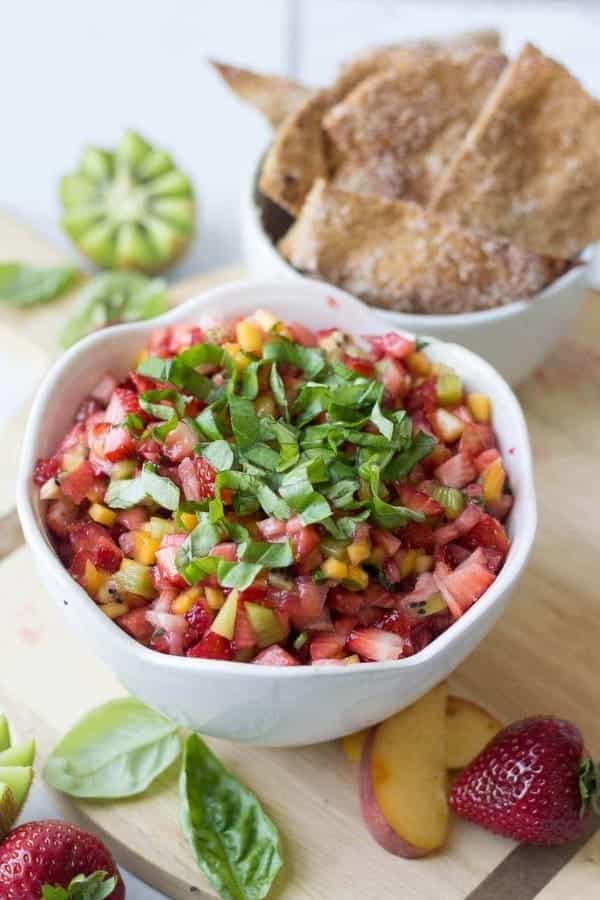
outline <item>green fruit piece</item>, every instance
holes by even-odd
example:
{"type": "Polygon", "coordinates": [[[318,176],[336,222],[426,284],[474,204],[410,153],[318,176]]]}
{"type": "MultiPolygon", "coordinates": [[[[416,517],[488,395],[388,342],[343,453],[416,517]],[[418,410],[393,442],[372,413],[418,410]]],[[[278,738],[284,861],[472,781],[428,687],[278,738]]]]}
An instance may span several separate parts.
{"type": "Polygon", "coordinates": [[[5,783],[0,783],[0,840],[1,842],[11,829],[18,816],[19,811],[11,790],[9,786],[5,783]]]}
{"type": "Polygon", "coordinates": [[[10,738],[10,732],[9,728],[8,721],[5,715],[0,715],[0,751],[3,751],[9,748],[11,743],[10,738]]]}
{"type": "Polygon", "coordinates": [[[62,222],[64,229],[81,251],[100,267],[154,274],[172,265],[187,248],[194,234],[196,211],[193,188],[189,178],[175,166],[171,156],[163,150],[155,148],[139,134],[128,130],[123,136],[114,153],[96,148],[86,148],[77,171],[62,177],[60,185],[60,197],[63,211],[62,222]]]}
{"type": "Polygon", "coordinates": [[[223,604],[211,626],[211,631],[215,632],[228,640],[232,640],[235,629],[235,623],[237,612],[238,596],[239,592],[233,589],[223,604]]]}
{"type": "Polygon", "coordinates": [[[17,746],[6,749],[0,753],[0,767],[12,766],[23,767],[32,766],[35,758],[35,741],[31,739],[17,746]]]}
{"type": "Polygon", "coordinates": [[[447,606],[441,594],[436,592],[423,601],[411,602],[408,605],[409,610],[420,617],[425,617],[430,616],[447,609],[447,606]]]}
{"type": "Polygon", "coordinates": [[[247,602],[245,605],[246,614],[255,633],[258,647],[263,648],[279,642],[284,638],[286,633],[283,625],[272,609],[256,604],[247,602]]]}
{"type": "Polygon", "coordinates": [[[2,766],[0,769],[0,783],[4,783],[9,787],[18,811],[22,808],[26,798],[33,779],[33,770],[31,766],[2,766]]]}

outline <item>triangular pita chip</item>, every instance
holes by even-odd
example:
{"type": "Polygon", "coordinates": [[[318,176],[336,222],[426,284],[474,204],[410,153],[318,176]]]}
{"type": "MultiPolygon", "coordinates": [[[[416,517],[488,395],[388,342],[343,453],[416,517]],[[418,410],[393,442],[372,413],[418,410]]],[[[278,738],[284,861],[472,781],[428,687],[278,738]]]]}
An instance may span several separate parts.
{"type": "Polygon", "coordinates": [[[507,68],[434,191],[431,207],[465,225],[506,235],[535,251],[567,257],[575,254],[587,244],[600,238],[600,106],[561,65],[546,57],[533,46],[527,45],[516,60],[507,68]]]}
{"type": "Polygon", "coordinates": [[[278,245],[281,252],[297,269],[332,282],[374,305],[398,311],[425,313],[454,313],[491,308],[534,295],[570,267],[570,262],[537,255],[512,244],[505,238],[490,237],[459,227],[411,202],[389,200],[339,191],[320,179],[312,189],[296,222],[278,245]]]}
{"type": "Polygon", "coordinates": [[[295,81],[280,76],[265,74],[215,61],[210,61],[213,67],[232,91],[263,114],[275,129],[313,93],[311,89],[295,81]]]}
{"type": "Polygon", "coordinates": [[[493,49],[476,49],[428,55],[412,54],[404,62],[364,80],[325,116],[324,127],[344,157],[353,159],[361,170],[366,162],[373,175],[380,169],[378,181],[385,184],[383,196],[424,202],[430,197],[432,187],[456,151],[507,62],[503,54],[493,49]]]}

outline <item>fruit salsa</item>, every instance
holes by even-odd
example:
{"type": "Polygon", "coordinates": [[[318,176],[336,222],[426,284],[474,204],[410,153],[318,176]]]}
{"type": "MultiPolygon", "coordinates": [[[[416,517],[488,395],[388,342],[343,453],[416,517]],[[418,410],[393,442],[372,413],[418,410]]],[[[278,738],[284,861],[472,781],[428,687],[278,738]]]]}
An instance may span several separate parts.
{"type": "Polygon", "coordinates": [[[210,328],[180,324],[155,331],[124,381],[106,373],[78,408],[74,424],[51,457],[38,460],[34,477],[45,505],[45,521],[57,553],[72,576],[110,619],[140,643],[160,653],[270,665],[336,665],[401,659],[419,652],[469,609],[495,580],[510,547],[503,524],[513,500],[491,422],[491,403],[485,394],[465,392],[459,373],[431,361],[419,341],[393,333],[357,340],[335,328],[315,332],[297,323],[285,324],[263,309],[250,317],[215,324],[210,328]]]}

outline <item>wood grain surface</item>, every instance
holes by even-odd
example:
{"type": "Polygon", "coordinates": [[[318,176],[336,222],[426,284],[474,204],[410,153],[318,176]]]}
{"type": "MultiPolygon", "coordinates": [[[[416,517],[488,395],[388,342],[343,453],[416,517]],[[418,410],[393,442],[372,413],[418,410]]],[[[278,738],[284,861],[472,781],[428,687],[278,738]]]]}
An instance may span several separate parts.
{"type": "MultiPolygon", "coordinates": [[[[477,700],[506,722],[533,713],[552,713],[570,718],[582,728],[591,752],[600,756],[599,652],[600,642],[598,571],[600,527],[600,297],[591,294],[574,328],[542,368],[519,392],[530,428],[535,455],[540,523],[534,554],[507,614],[451,679],[452,691],[477,700]]],[[[600,833],[591,831],[589,841],[546,868],[542,882],[537,854],[520,849],[514,863],[515,845],[455,819],[447,846],[441,853],[421,861],[407,861],[392,857],[371,841],[359,818],[357,773],[336,743],[298,749],[258,750],[210,740],[226,765],[258,794],[282,830],[287,863],[273,896],[285,900],[464,900],[467,896],[504,900],[512,893],[516,900],[591,900],[598,896],[600,873],[600,833]]],[[[28,548],[20,547],[0,561],[0,595],[3,612],[0,634],[0,701],[23,736],[35,735],[39,745],[39,767],[56,739],[87,709],[124,692],[110,671],[73,635],[36,576],[28,548]]],[[[66,815],[90,825],[108,840],[124,865],[175,900],[215,897],[178,833],[176,773],[170,771],[143,798],[117,803],[75,803],[59,797],[66,815]]],[[[0,326],[12,329],[48,361],[55,353],[54,339],[71,298],[37,313],[1,312],[0,326]]],[[[14,257],[50,262],[61,258],[37,238],[0,215],[0,259],[14,257]]],[[[177,301],[212,283],[204,275],[177,288],[177,301]]],[[[23,413],[3,445],[19,441],[23,413]]],[[[222,272],[215,277],[221,281],[238,273],[222,272]]]]}

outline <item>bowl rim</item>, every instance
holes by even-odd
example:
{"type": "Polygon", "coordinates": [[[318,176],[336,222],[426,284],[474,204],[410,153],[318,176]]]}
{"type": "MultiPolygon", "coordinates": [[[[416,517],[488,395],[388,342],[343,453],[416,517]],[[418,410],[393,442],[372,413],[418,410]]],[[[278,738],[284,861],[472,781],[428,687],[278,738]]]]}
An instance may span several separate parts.
{"type": "MultiPolygon", "coordinates": [[[[238,678],[243,673],[252,678],[280,678],[349,677],[364,670],[362,665],[344,667],[311,665],[283,667],[252,665],[244,662],[211,660],[164,655],[143,646],[107,618],[63,566],[38,523],[33,501],[35,487],[31,477],[38,454],[37,448],[43,429],[45,407],[55,388],[72,366],[92,348],[110,342],[117,335],[127,334],[140,341],[150,332],[165,325],[193,321],[223,300],[235,298],[240,302],[245,295],[281,293],[287,289],[323,299],[323,293],[348,307],[374,318],[378,327],[383,324],[373,309],[334,285],[301,277],[293,284],[276,280],[254,281],[234,281],[211,289],[186,301],[157,318],[141,322],[119,325],[93,333],[75,345],[54,363],[38,390],[28,418],[17,478],[17,509],[26,540],[37,560],[53,576],[90,623],[95,619],[99,632],[107,642],[141,664],[151,664],[159,669],[238,678]]],[[[462,634],[475,626],[516,582],[524,569],[533,545],[537,523],[537,513],[530,442],[524,416],[518,401],[508,384],[492,366],[472,351],[447,341],[431,338],[431,345],[451,348],[454,353],[478,366],[494,384],[494,400],[509,409],[513,421],[512,444],[520,450],[523,480],[520,496],[523,507],[521,533],[510,546],[512,551],[497,578],[478,602],[426,647],[413,656],[397,660],[368,663],[369,671],[392,672],[423,665],[458,642],[462,634]]],[[[85,634],[91,645],[98,639],[85,634]]]]}
{"type": "MultiPolygon", "coordinates": [[[[588,282],[596,249],[594,245],[590,245],[581,251],[579,261],[575,266],[528,299],[516,299],[504,305],[487,310],[443,314],[411,313],[365,304],[377,313],[384,316],[389,323],[396,320],[399,326],[420,334],[427,331],[427,327],[438,328],[466,328],[491,326],[497,322],[516,317],[530,309],[532,303],[549,299],[564,291],[568,292],[574,283],[582,279],[588,282]]],[[[242,225],[250,224],[263,242],[264,249],[284,273],[297,277],[304,278],[308,277],[293,266],[280,254],[263,225],[260,209],[256,202],[256,195],[259,190],[259,180],[262,161],[270,145],[260,152],[257,161],[253,161],[246,179],[246,185],[242,194],[242,225]]]]}

